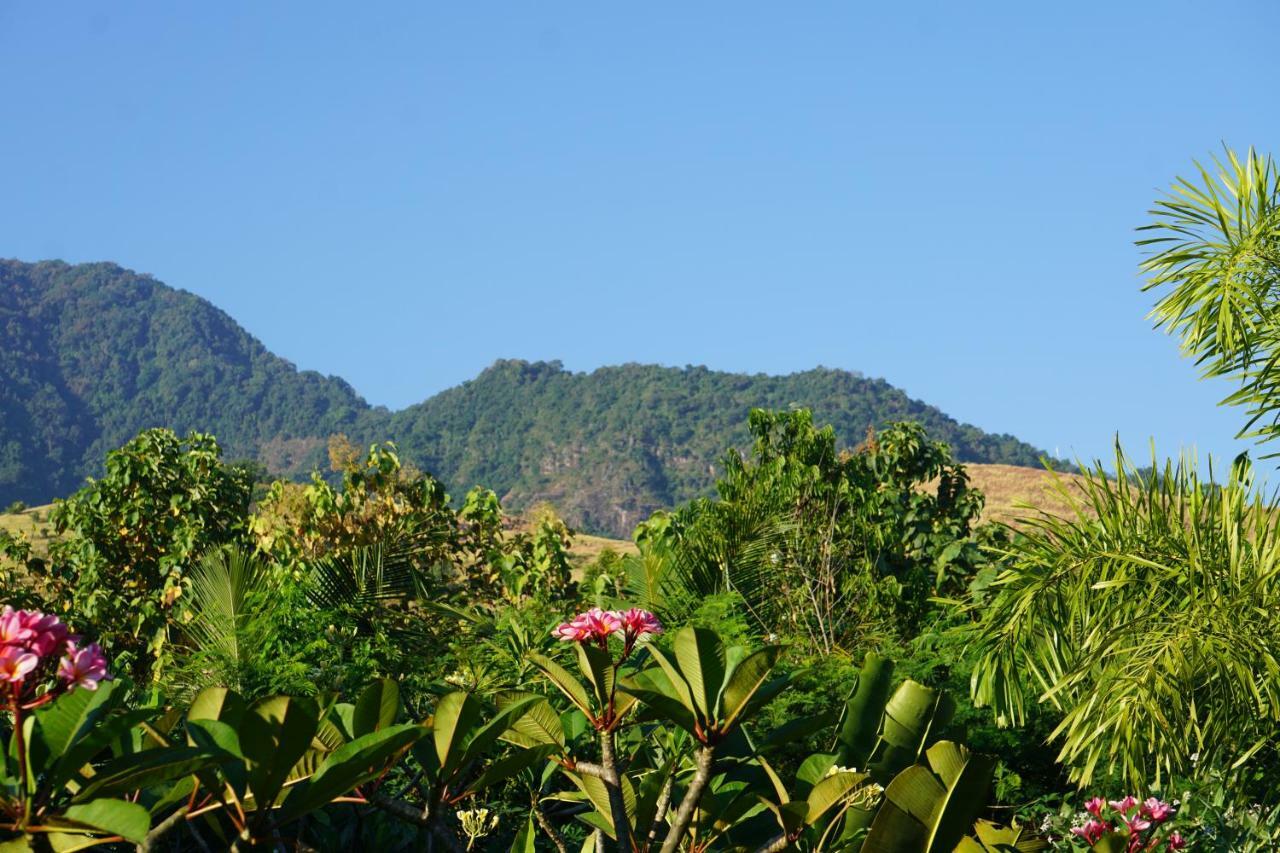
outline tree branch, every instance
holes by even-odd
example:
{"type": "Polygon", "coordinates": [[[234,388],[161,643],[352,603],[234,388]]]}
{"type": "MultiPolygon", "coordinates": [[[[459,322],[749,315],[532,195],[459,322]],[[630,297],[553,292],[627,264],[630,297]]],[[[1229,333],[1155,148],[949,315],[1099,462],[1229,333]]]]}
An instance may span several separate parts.
{"type": "Polygon", "coordinates": [[[608,796],[611,814],[611,819],[615,832],[615,845],[618,853],[630,853],[632,848],[631,839],[631,830],[624,803],[615,754],[614,733],[610,730],[602,730],[600,734],[601,758],[605,775],[600,776],[605,786],[608,796]]]}
{"type": "Polygon", "coordinates": [[[698,747],[696,755],[696,770],[661,849],[661,853],[675,853],[692,820],[694,812],[710,779],[714,758],[714,748],[708,744],[698,747]]]}
{"type": "Polygon", "coordinates": [[[137,853],[149,853],[163,837],[185,822],[190,808],[184,805],[151,829],[144,838],[142,842],[136,845],[137,853]]]}

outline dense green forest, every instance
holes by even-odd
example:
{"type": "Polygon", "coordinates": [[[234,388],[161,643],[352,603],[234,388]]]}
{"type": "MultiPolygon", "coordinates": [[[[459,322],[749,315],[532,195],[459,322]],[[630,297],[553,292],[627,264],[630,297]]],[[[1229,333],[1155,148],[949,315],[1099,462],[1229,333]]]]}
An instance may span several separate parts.
{"type": "Polygon", "coordinates": [[[749,408],[809,407],[820,422],[832,424],[842,446],[856,446],[870,427],[910,419],[950,446],[960,461],[1038,465],[1042,452],[1008,435],[990,435],[907,396],[884,381],[822,368],[786,376],[732,374],[705,369],[627,365],[574,374],[555,364],[501,360],[474,379],[397,413],[370,406],[343,380],[303,370],[274,355],[220,310],[200,298],[113,265],[0,262],[0,507],[16,500],[36,505],[76,490],[86,476],[100,474],[104,455],[148,426],[215,433],[230,458],[256,458],[275,474],[298,477],[323,466],[327,436],[341,432],[363,443],[394,439],[407,460],[439,477],[456,495],[479,483],[494,489],[517,510],[548,499],[582,530],[623,535],[652,511],[710,493],[723,448],[747,446],[744,414],[749,408]]]}

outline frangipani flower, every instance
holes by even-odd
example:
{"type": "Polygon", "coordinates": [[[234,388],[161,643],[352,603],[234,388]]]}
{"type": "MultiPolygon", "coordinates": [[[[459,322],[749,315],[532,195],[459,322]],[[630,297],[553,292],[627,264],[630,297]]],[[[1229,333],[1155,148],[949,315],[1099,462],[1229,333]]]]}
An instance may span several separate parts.
{"type": "Polygon", "coordinates": [[[1094,817],[1101,818],[1101,812],[1106,803],[1101,797],[1095,796],[1085,803],[1085,810],[1094,817]]]}
{"type": "Polygon", "coordinates": [[[662,624],[652,612],[638,608],[631,608],[618,614],[625,640],[628,645],[652,635],[661,634],[664,630],[662,624]]]}
{"type": "Polygon", "coordinates": [[[1151,827],[1151,822],[1136,814],[1126,819],[1126,823],[1129,829],[1131,835],[1139,833],[1151,827]]]}
{"type": "Polygon", "coordinates": [[[663,627],[655,615],[643,609],[633,608],[623,611],[607,611],[597,607],[580,614],[553,629],[552,635],[561,640],[575,642],[596,642],[602,645],[614,634],[621,635],[628,650],[638,641],[663,631],[663,627]]]}
{"type": "Polygon", "coordinates": [[[39,662],[38,656],[20,647],[12,646],[0,647],[0,681],[11,683],[21,682],[31,672],[35,669],[39,662]]]}
{"type": "Polygon", "coordinates": [[[595,641],[603,644],[613,634],[621,629],[622,625],[620,615],[612,611],[605,611],[597,607],[577,615],[571,620],[558,626],[551,633],[560,640],[579,642],[595,641]]]}
{"type": "Polygon", "coordinates": [[[1116,801],[1109,801],[1109,805],[1118,812],[1125,813],[1134,808],[1138,803],[1137,798],[1131,795],[1126,795],[1123,799],[1116,801]]]}
{"type": "Polygon", "coordinates": [[[1112,829],[1111,825],[1095,819],[1092,819],[1081,826],[1072,828],[1071,833],[1081,838],[1091,845],[1096,843],[1104,834],[1112,829]]]}
{"type": "Polygon", "coordinates": [[[1140,813],[1145,817],[1156,822],[1162,822],[1168,818],[1173,812],[1173,807],[1169,804],[1162,801],[1155,797],[1150,797],[1144,801],[1140,809],[1140,813]]]}
{"type": "Polygon", "coordinates": [[[107,677],[107,668],[106,659],[97,643],[92,643],[82,649],[78,649],[75,642],[67,642],[67,654],[61,659],[58,669],[58,677],[70,688],[82,688],[92,691],[97,689],[99,682],[107,677]]]}

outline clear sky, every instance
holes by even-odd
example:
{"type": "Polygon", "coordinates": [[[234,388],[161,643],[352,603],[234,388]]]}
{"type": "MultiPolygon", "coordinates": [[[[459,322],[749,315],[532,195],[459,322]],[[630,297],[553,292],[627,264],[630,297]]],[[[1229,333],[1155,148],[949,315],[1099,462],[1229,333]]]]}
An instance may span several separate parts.
{"type": "Polygon", "coordinates": [[[343,376],[372,402],[399,408],[470,377],[497,358],[559,359],[576,371],[629,360],[779,374],[825,364],[880,376],[957,417],[1067,455],[1105,455],[1117,430],[1128,445],[1234,453],[1241,414],[1214,405],[1230,388],[1198,381],[1195,367],[1145,320],[1133,230],[1160,189],[1223,143],[1280,152],[1280,4],[1273,1],[1073,3],[735,3],[0,3],[0,257],[115,261],[206,297],[298,366],[343,376]]]}

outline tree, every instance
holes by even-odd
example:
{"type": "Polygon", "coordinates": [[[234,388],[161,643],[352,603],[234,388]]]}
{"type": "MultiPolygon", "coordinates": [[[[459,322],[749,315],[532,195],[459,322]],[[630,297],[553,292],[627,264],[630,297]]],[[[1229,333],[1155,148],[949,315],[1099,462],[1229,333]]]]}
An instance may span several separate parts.
{"type": "Polygon", "coordinates": [[[1034,701],[1059,713],[1060,723],[1050,737],[1061,746],[1059,758],[1080,785],[1099,777],[1119,778],[1140,790],[1190,779],[1225,782],[1229,789],[1265,799],[1257,783],[1274,795],[1280,708],[1280,502],[1258,500],[1250,464],[1240,459],[1222,485],[1200,479],[1192,461],[1140,471],[1118,452],[1113,475],[1100,465],[1083,473],[1079,491],[1063,482],[1060,492],[1076,508],[1068,519],[1044,513],[1025,521],[1007,554],[1006,567],[974,608],[976,617],[967,637],[977,658],[972,684],[975,701],[992,706],[1004,723],[1020,724],[1034,701]]]}
{"type": "Polygon", "coordinates": [[[751,411],[750,428],[755,440],[750,458],[732,450],[724,456],[718,500],[698,500],[671,514],[655,516],[637,531],[641,554],[629,561],[632,594],[665,613],[687,613],[703,597],[723,592],[737,592],[760,633],[799,638],[817,651],[850,650],[869,640],[912,637],[936,592],[955,592],[984,560],[971,531],[983,504],[981,494],[969,488],[964,469],[953,461],[945,444],[929,440],[919,424],[893,424],[852,452],[839,452],[832,427],[817,429],[808,410],[783,412],[751,411]]]}
{"type": "Polygon", "coordinates": [[[1150,211],[1155,220],[1140,230],[1150,235],[1138,242],[1152,252],[1142,268],[1151,275],[1144,289],[1161,293],[1152,314],[1158,326],[1181,337],[1181,350],[1201,364],[1205,376],[1225,377],[1241,386],[1222,403],[1245,408],[1248,419],[1239,436],[1267,441],[1280,435],[1280,277],[1280,172],[1272,158],[1249,150],[1243,159],[1227,148],[1224,159],[1215,158],[1211,169],[1196,163],[1198,179],[1177,178],[1172,190],[1150,211]]]}
{"type": "Polygon", "coordinates": [[[209,549],[244,537],[251,485],[245,473],[222,464],[220,447],[212,436],[193,432],[182,439],[166,428],[145,431],[106,458],[106,475],[57,503],[50,516],[61,538],[51,546],[51,569],[64,586],[69,608],[91,623],[119,666],[129,667],[138,677],[147,674],[153,657],[162,654],[170,625],[184,613],[183,596],[191,585],[187,573],[199,555],[209,549]]]}

